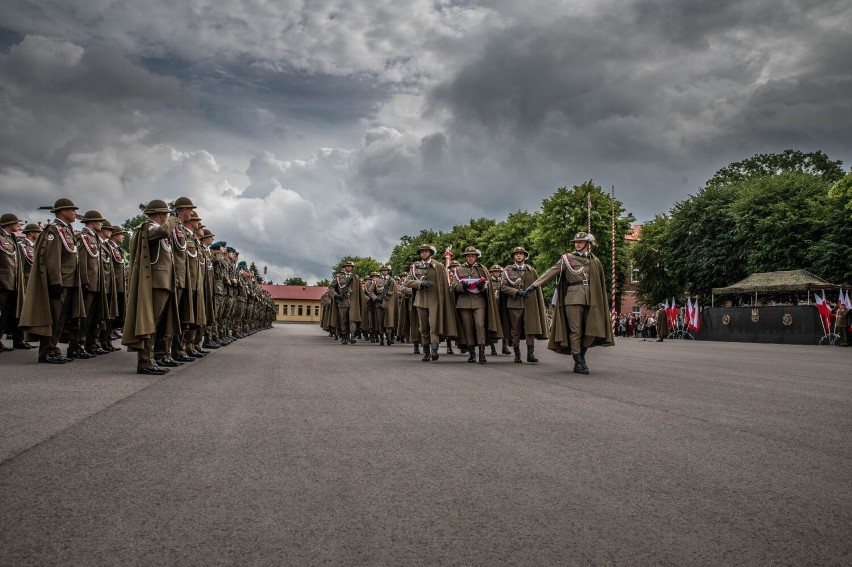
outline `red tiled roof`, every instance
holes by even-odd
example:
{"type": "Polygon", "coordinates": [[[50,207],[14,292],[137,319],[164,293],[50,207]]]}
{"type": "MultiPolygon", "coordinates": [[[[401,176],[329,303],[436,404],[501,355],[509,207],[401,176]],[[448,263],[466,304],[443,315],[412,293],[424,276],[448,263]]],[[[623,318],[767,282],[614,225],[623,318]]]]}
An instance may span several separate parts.
{"type": "Polygon", "coordinates": [[[281,285],[261,285],[260,287],[268,292],[273,299],[302,300],[320,300],[321,296],[328,288],[320,286],[303,286],[281,285]]]}
{"type": "Polygon", "coordinates": [[[626,235],[625,238],[627,241],[631,241],[636,242],[640,240],[641,236],[642,224],[637,224],[632,226],[632,232],[626,235]]]}

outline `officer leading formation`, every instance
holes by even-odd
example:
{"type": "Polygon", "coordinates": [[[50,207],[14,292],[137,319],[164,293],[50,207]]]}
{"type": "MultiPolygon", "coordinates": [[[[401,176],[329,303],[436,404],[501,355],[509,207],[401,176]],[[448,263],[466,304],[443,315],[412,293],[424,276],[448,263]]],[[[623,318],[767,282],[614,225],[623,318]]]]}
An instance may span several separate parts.
{"type": "Polygon", "coordinates": [[[575,373],[590,374],[586,356],[589,347],[614,345],[606,298],[603,267],[591,250],[596,241],[590,233],[580,232],[573,238],[574,249],[561,256],[552,267],[539,277],[534,268],[526,263],[530,254],[521,246],[512,250],[510,264],[488,268],[478,263],[482,253],[474,247],[467,247],[462,253],[463,263],[453,262],[447,266],[435,260],[436,247],[424,243],[418,250],[419,260],[410,265],[406,273],[391,278],[389,266],[384,266],[363,282],[353,273],[354,263],[346,262],[322,297],[321,327],[333,338],[345,345],[356,344],[358,340],[390,346],[395,340],[413,344],[415,354],[422,354],[423,363],[440,360],[439,343],[446,343],[448,355],[454,353],[453,344],[468,356],[468,363],[487,363],[486,348],[490,347],[490,356],[497,356],[496,345],[502,341],[502,355],[514,354],[514,363],[538,363],[534,348],[537,340],[548,340],[548,350],[573,356],[575,373]],[[553,326],[549,329],[546,306],[540,286],[557,277],[553,326]],[[521,347],[526,346],[525,358],[521,347]]]}
{"type": "MultiPolygon", "coordinates": [[[[158,199],[140,207],[147,219],[132,231],[129,259],[120,247],[126,235],[122,227],[112,224],[95,209],[79,216],[77,207],[69,198],[58,199],[50,210],[56,218],[45,227],[32,223],[24,226],[14,214],[0,215],[0,339],[10,330],[13,337],[12,349],[29,349],[38,340],[38,363],[63,364],[104,355],[121,349],[112,342],[118,340],[137,355],[137,374],[164,375],[169,369],[194,360],[257,331],[270,327],[275,317],[275,305],[234,248],[221,241],[213,243],[214,234],[203,225],[190,198],[181,197],[171,204],[158,199]],[[64,354],[58,345],[68,343],[64,354]],[[83,224],[79,231],[73,226],[76,222],[83,224]]],[[[11,350],[0,341],[0,351],[11,350]]]]}

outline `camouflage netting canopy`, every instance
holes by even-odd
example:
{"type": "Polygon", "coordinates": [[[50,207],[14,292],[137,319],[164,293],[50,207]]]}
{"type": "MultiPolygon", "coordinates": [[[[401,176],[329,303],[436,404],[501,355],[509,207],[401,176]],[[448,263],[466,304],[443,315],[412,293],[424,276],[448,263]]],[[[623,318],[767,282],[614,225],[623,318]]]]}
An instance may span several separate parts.
{"type": "Polygon", "coordinates": [[[712,291],[714,295],[728,295],[762,293],[797,292],[805,292],[813,290],[839,290],[841,286],[831,284],[807,271],[803,270],[779,271],[753,274],[729,287],[715,288],[712,291]]]}

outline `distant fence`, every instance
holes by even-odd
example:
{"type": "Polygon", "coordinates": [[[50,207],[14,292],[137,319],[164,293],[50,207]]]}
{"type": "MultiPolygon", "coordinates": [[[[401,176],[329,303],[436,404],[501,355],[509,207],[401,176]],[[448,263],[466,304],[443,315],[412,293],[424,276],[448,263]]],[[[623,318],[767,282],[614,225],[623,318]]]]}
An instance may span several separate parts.
{"type": "Polygon", "coordinates": [[[790,344],[802,344],[817,345],[824,334],[823,329],[816,307],[807,305],[790,306],[726,307],[707,308],[701,312],[701,330],[693,335],[696,340],[790,344]]]}

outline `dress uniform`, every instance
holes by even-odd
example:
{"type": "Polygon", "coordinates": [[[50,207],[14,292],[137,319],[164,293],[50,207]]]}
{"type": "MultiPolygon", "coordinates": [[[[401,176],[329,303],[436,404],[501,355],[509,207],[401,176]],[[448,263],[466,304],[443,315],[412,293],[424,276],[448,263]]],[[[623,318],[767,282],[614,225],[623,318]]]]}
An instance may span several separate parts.
{"type": "Polygon", "coordinates": [[[610,346],[614,345],[605,289],[603,270],[600,262],[591,252],[591,246],[595,241],[591,234],[579,231],[574,238],[575,251],[564,255],[549,269],[522,292],[523,297],[529,296],[544,283],[558,276],[557,293],[557,307],[554,317],[554,327],[549,340],[548,349],[563,354],[572,354],[575,363],[574,372],[584,374],[590,373],[584,356],[588,348],[594,346],[610,346]]]}
{"type": "MultiPolygon", "coordinates": [[[[479,348],[479,363],[486,364],[485,347],[488,340],[486,329],[486,320],[489,314],[489,295],[487,287],[488,276],[484,268],[477,261],[482,253],[474,247],[468,247],[462,252],[466,262],[452,269],[450,286],[455,293],[455,304],[462,326],[459,341],[460,346],[466,347],[469,353],[468,362],[476,362],[476,354],[474,346],[479,348]]],[[[497,315],[493,312],[492,317],[497,315]]]]}
{"type": "Polygon", "coordinates": [[[25,331],[40,338],[38,360],[42,363],[66,363],[74,359],[63,356],[57,346],[70,320],[76,323],[84,316],[78,249],[75,232],[72,225],[76,218],[77,208],[70,199],[62,198],[57,200],[51,210],[56,216],[55,221],[47,226],[36,242],[34,250],[34,260],[21,314],[20,326],[25,331]]]}
{"type": "Polygon", "coordinates": [[[342,344],[356,343],[352,335],[361,321],[361,312],[362,306],[361,301],[363,293],[360,278],[352,272],[355,263],[348,261],[343,264],[343,271],[334,276],[330,287],[337,307],[337,333],[342,339],[342,344]]]}
{"type": "Polygon", "coordinates": [[[25,348],[22,333],[19,328],[17,318],[19,289],[21,285],[22,276],[21,253],[15,235],[20,225],[19,219],[14,214],[8,213],[0,216],[0,352],[11,349],[3,344],[2,340],[8,331],[13,331],[13,345],[21,345],[14,348],[25,348]]]}
{"type": "Polygon", "coordinates": [[[420,260],[410,266],[405,285],[415,291],[413,303],[417,310],[421,341],[424,346],[423,361],[438,360],[438,345],[442,338],[451,339],[457,337],[456,315],[446,267],[433,259],[436,250],[434,246],[423,244],[419,249],[420,260]]]}
{"type": "Polygon", "coordinates": [[[89,359],[107,353],[96,344],[99,327],[105,316],[105,303],[104,298],[105,282],[100,242],[98,232],[105,220],[98,211],[90,210],[81,219],[85,227],[78,233],[78,251],[85,316],[81,318],[78,331],[69,343],[67,356],[71,358],[89,359]]]}
{"type": "MultiPolygon", "coordinates": [[[[506,333],[510,328],[510,323],[507,317],[504,317],[506,298],[500,291],[501,285],[503,268],[495,264],[490,269],[490,280],[491,293],[495,294],[498,303],[498,307],[501,317],[501,325],[504,331],[504,335],[502,339],[502,345],[501,354],[508,355],[511,353],[507,345],[506,333]]],[[[491,350],[491,355],[497,356],[496,345],[496,341],[490,344],[491,350]]]]}
{"type": "Polygon", "coordinates": [[[543,339],[547,338],[546,314],[542,291],[538,288],[528,296],[521,293],[539,277],[534,268],[526,264],[529,253],[522,247],[516,247],[511,254],[514,262],[502,269],[501,287],[501,294],[505,296],[504,304],[510,327],[510,342],[514,350],[514,363],[522,363],[520,341],[525,340],[527,349],[527,362],[534,363],[539,362],[534,353],[536,339],[543,339]]]}

